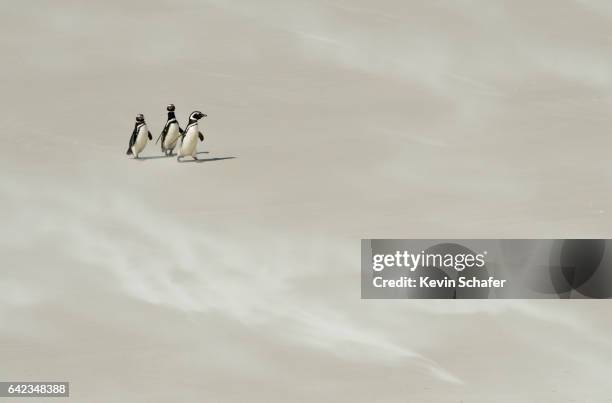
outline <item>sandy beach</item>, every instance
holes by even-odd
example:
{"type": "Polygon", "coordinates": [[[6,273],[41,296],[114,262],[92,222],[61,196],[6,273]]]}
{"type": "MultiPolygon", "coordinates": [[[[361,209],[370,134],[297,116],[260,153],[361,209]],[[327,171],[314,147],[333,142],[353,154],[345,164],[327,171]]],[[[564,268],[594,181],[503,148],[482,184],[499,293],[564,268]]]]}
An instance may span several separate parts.
{"type": "Polygon", "coordinates": [[[106,1],[93,4],[62,0],[0,3],[0,47],[4,60],[0,81],[4,152],[0,162],[0,381],[70,381],[71,401],[95,403],[230,402],[611,402],[612,390],[608,377],[612,360],[610,304],[607,300],[577,301],[435,301],[360,299],[360,239],[365,238],[609,238],[612,233],[611,205],[612,7],[606,1],[345,1],[106,1]],[[155,140],[163,127],[168,103],[174,103],[183,128],[191,111],[203,110],[199,162],[178,163],[150,142],[138,161],[124,155],[137,113],[143,113],[155,140]]]}

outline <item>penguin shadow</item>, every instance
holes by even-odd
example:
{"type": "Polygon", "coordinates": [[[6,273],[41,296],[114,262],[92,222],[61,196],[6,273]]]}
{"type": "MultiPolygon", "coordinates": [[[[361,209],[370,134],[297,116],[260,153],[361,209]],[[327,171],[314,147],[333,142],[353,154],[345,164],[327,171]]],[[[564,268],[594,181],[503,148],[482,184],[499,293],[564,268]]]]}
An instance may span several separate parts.
{"type": "MultiPolygon", "coordinates": [[[[233,156],[225,157],[208,158],[204,159],[196,159],[198,160],[191,159],[187,156],[177,162],[182,163],[199,163],[217,161],[233,159],[238,158],[233,156]]],[[[200,154],[202,153],[197,153],[200,154]]]]}
{"type": "MultiPolygon", "coordinates": [[[[159,159],[163,159],[168,158],[175,157],[178,155],[175,153],[167,155],[144,156],[142,156],[137,159],[134,158],[134,160],[141,161],[159,159]]],[[[201,151],[203,152],[199,152],[196,154],[209,154],[209,152],[205,151],[201,151]]]]}

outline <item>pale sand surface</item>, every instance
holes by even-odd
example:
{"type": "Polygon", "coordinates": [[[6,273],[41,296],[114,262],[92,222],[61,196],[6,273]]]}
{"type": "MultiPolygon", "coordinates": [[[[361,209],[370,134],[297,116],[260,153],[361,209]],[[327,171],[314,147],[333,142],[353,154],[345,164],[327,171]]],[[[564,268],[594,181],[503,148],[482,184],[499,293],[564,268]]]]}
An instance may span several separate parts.
{"type": "MultiPolygon", "coordinates": [[[[0,160],[0,246],[0,380],[70,380],[73,402],[611,402],[611,305],[606,301],[360,301],[359,278],[359,239],[371,237],[611,237],[612,8],[607,1],[345,1],[107,1],[94,4],[63,0],[0,3],[1,91],[3,156],[0,160]],[[127,159],[124,153],[136,113],[144,113],[155,139],[165,121],[165,104],[175,103],[182,126],[192,109],[204,110],[202,158],[219,160],[179,164],[173,158],[127,159]]],[[[159,149],[150,144],[143,156],[161,156],[159,149]]]]}

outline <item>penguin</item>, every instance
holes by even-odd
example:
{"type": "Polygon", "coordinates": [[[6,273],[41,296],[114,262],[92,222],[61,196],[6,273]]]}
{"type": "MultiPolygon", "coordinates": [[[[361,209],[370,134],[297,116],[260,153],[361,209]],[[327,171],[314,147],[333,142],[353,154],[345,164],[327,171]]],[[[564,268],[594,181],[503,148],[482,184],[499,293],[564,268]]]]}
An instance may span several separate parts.
{"type": "Polygon", "coordinates": [[[189,122],[182,135],[182,140],[180,149],[178,153],[177,160],[178,161],[185,156],[191,156],[195,160],[197,160],[197,140],[203,141],[205,136],[199,131],[198,124],[198,120],[207,116],[207,115],[199,111],[193,111],[189,118],[189,122]]]}
{"type": "Polygon", "coordinates": [[[166,123],[161,133],[156,142],[157,143],[161,139],[161,149],[163,153],[167,156],[172,155],[173,152],[178,142],[179,137],[184,133],[180,126],[175,116],[175,106],[171,104],[167,106],[168,118],[166,123]]]}
{"type": "Polygon", "coordinates": [[[126,153],[128,155],[135,155],[135,159],[139,158],[139,154],[143,151],[147,143],[147,139],[152,141],[152,135],[148,129],[142,114],[138,114],[136,117],[136,121],[134,129],[130,139],[128,149],[126,153]]]}

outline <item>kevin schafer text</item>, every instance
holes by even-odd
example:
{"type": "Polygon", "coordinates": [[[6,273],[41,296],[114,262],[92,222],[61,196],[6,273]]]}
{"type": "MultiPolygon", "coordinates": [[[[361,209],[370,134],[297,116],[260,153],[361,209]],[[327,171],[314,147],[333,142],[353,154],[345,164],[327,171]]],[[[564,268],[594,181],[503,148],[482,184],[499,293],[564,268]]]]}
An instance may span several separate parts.
{"type": "Polygon", "coordinates": [[[442,279],[434,279],[428,276],[412,277],[405,276],[395,279],[385,279],[381,276],[373,277],[373,285],[377,288],[501,288],[505,286],[507,280],[496,279],[492,276],[485,279],[474,277],[460,277],[453,279],[446,277],[442,279]]]}

